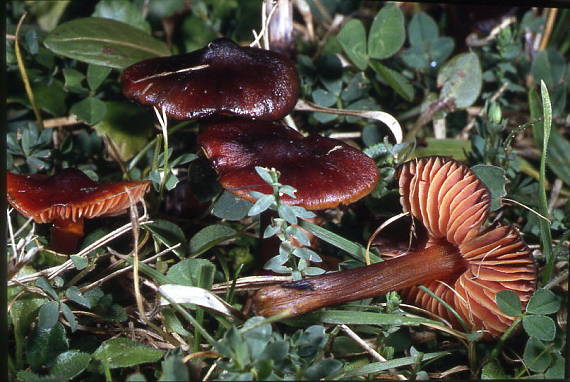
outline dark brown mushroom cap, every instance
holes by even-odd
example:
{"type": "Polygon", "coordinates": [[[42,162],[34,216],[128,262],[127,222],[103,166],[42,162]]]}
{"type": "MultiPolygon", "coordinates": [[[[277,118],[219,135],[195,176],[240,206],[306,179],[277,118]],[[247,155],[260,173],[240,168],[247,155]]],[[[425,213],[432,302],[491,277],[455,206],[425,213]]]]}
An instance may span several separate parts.
{"type": "MultiPolygon", "coordinates": [[[[445,280],[435,280],[424,285],[453,307],[473,329],[485,329],[492,336],[498,336],[512,324],[514,318],[501,313],[495,302],[496,292],[509,289],[518,295],[523,304],[527,302],[535,289],[537,280],[536,267],[529,249],[515,229],[508,226],[499,226],[485,231],[482,226],[488,215],[490,200],[490,194],[481,181],[465,166],[451,159],[442,157],[425,157],[404,163],[397,171],[403,209],[409,211],[427,229],[429,238],[426,247],[443,243],[455,244],[459,255],[465,260],[465,270],[445,280]]],[[[455,317],[438,301],[418,288],[413,287],[402,291],[403,296],[413,303],[438,314],[457,325],[455,317]]]]}
{"type": "Polygon", "coordinates": [[[100,184],[92,180],[80,170],[70,168],[64,170],[53,176],[39,174],[23,175],[7,173],[7,198],[9,203],[23,215],[32,218],[38,223],[47,223],[56,220],[69,220],[76,221],[82,218],[92,218],[98,216],[115,214],[121,212],[129,207],[131,203],[129,193],[134,202],[138,202],[142,197],[150,185],[150,181],[121,182],[106,184],[100,184]]]}
{"type": "Polygon", "coordinates": [[[289,185],[297,189],[296,198],[292,198],[287,195],[282,196],[283,202],[290,205],[299,205],[311,210],[330,208],[354,202],[368,194],[375,186],[378,180],[378,172],[374,161],[358,150],[338,140],[319,136],[306,137],[289,127],[277,122],[232,120],[208,125],[198,137],[198,141],[206,155],[211,161],[219,176],[219,180],[223,187],[232,193],[246,200],[255,201],[250,192],[255,191],[267,194],[273,193],[271,187],[261,179],[255,170],[255,166],[277,169],[281,174],[280,183],[289,185]]]}
{"type": "Polygon", "coordinates": [[[298,98],[299,88],[299,80],[295,65],[290,59],[276,52],[250,47],[241,47],[228,39],[223,38],[212,41],[205,48],[185,54],[167,57],[154,58],[137,63],[127,68],[122,75],[123,95],[145,105],[153,105],[160,109],[164,108],[169,117],[180,120],[184,120],[207,117],[220,114],[267,120],[279,120],[293,109],[298,98]]]}

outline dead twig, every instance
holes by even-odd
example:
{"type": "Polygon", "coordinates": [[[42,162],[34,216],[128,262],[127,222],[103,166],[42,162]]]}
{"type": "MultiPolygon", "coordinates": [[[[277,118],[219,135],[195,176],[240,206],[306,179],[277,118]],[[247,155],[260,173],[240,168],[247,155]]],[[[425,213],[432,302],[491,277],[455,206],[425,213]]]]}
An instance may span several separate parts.
{"type": "MultiPolygon", "coordinates": [[[[387,360],[383,357],[360,337],[345,324],[341,324],[340,326],[343,331],[352,339],[375,359],[380,362],[386,362],[387,360]]],[[[396,374],[396,377],[400,380],[407,380],[407,378],[400,374],[396,374]]]]}
{"type": "Polygon", "coordinates": [[[77,119],[76,115],[72,115],[74,114],[64,117],[51,118],[51,119],[44,120],[44,128],[50,128],[70,126],[85,123],[82,121],[77,119]]]}

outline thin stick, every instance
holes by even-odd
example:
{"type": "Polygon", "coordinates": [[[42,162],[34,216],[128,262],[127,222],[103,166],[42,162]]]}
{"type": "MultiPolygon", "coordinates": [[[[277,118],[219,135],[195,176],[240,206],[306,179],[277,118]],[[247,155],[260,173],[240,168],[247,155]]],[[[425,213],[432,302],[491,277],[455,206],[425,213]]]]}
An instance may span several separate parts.
{"type": "MultiPolygon", "coordinates": [[[[15,237],[19,236],[22,232],[33,220],[33,218],[29,218],[18,230],[19,231],[16,231],[14,235],[15,237]]],[[[32,229],[34,229],[33,227],[32,229]]]]}
{"type": "Polygon", "coordinates": [[[59,117],[48,119],[44,121],[44,128],[51,128],[76,125],[83,123],[83,121],[76,119],[78,118],[74,115],[68,115],[70,116],[63,117],[59,117]]]}
{"type": "Polygon", "coordinates": [[[15,236],[13,230],[13,228],[10,215],[11,209],[8,209],[7,212],[7,219],[10,237],[10,239],[13,250],[14,257],[17,259],[18,255],[17,252],[17,248],[15,240],[15,236]]]}
{"type": "Polygon", "coordinates": [[[41,113],[36,104],[33,92],[22,55],[20,48],[19,41],[19,35],[22,24],[27,15],[26,11],[21,17],[17,25],[15,35],[15,40],[14,44],[16,57],[19,70],[24,84],[25,90],[31,105],[37,122],[40,127],[43,128],[43,122],[42,118],[41,113]]]}
{"type": "Polygon", "coordinates": [[[540,50],[544,50],[546,49],[552,33],[555,20],[557,15],[558,9],[556,8],[552,8],[547,10],[548,12],[548,16],[545,28],[544,33],[540,42],[539,49],[540,50]]]}
{"type": "MultiPolygon", "coordinates": [[[[380,362],[385,362],[388,361],[377,352],[345,324],[341,324],[340,326],[344,332],[374,358],[380,362]]],[[[400,380],[407,380],[407,378],[400,374],[396,374],[396,377],[400,380]]]]}
{"type": "Polygon", "coordinates": [[[135,294],[135,298],[138,310],[141,317],[143,321],[147,321],[146,315],[144,309],[142,298],[140,291],[139,264],[139,253],[138,249],[139,235],[138,212],[136,208],[136,204],[129,190],[125,186],[125,191],[126,191],[130,201],[130,213],[131,223],[133,227],[132,229],[133,239],[133,279],[135,294]]]}
{"type": "Polygon", "coordinates": [[[176,74],[201,70],[209,67],[211,65],[207,64],[202,64],[204,65],[199,65],[191,67],[184,68],[179,70],[168,72],[163,72],[155,74],[136,80],[133,81],[133,83],[137,83],[148,80],[154,78],[164,77],[176,74]]]}
{"type": "Polygon", "coordinates": [[[202,380],[206,381],[210,378],[214,371],[217,366],[217,363],[214,363],[210,368],[204,377],[204,379],[202,380]]]}
{"type": "Polygon", "coordinates": [[[502,197],[501,200],[504,201],[512,203],[524,208],[530,211],[540,218],[544,219],[546,221],[550,224],[551,224],[551,220],[548,218],[542,215],[536,211],[525,205],[515,200],[507,198],[502,197]]]}
{"type": "Polygon", "coordinates": [[[377,228],[374,232],[370,237],[368,241],[366,250],[365,255],[365,261],[366,265],[370,265],[370,250],[371,244],[378,234],[385,228],[392,223],[400,219],[401,218],[409,215],[409,212],[404,212],[406,213],[401,213],[387,220],[377,228]]]}
{"type": "MultiPolygon", "coordinates": [[[[126,267],[118,270],[90,284],[79,289],[83,292],[94,288],[119,275],[129,271],[133,268],[132,264],[126,267]]],[[[141,261],[143,263],[148,263],[152,261],[181,246],[181,243],[177,243],[177,244],[166,249],[148,258],[141,261]]]]}
{"type": "MultiPolygon", "coordinates": [[[[73,267],[73,262],[69,260],[59,266],[48,268],[33,274],[27,275],[19,279],[9,281],[8,286],[14,285],[17,283],[23,283],[36,280],[41,277],[46,276],[50,279],[73,267]]],[[[75,255],[78,256],[84,256],[90,252],[102,246],[127,232],[131,229],[132,225],[133,224],[129,223],[106,235],[88,246],[75,255]]],[[[145,225],[154,223],[154,221],[146,220],[148,217],[144,215],[140,217],[140,225],[145,225]]]]}

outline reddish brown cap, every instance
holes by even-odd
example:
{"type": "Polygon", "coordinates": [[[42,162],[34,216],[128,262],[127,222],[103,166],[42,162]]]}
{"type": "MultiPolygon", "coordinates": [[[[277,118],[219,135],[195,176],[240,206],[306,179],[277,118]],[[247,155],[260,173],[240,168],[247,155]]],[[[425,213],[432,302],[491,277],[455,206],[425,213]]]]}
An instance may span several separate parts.
{"type": "MultiPolygon", "coordinates": [[[[424,285],[457,310],[473,329],[485,329],[493,337],[506,330],[515,319],[500,312],[495,301],[496,292],[503,290],[510,290],[516,293],[523,303],[527,302],[536,287],[537,278],[535,265],[529,249],[515,229],[508,226],[500,226],[484,231],[483,224],[489,214],[490,195],[483,183],[465,166],[451,159],[442,157],[426,157],[412,160],[400,166],[397,173],[401,195],[401,201],[405,211],[409,211],[427,229],[428,239],[426,247],[445,243],[454,245],[465,262],[465,271],[446,280],[432,281],[424,285]]],[[[439,315],[457,324],[455,317],[438,301],[415,286],[401,292],[406,299],[439,315]]]]}
{"type": "Polygon", "coordinates": [[[145,105],[153,105],[160,109],[164,108],[168,116],[175,119],[183,120],[207,117],[220,114],[267,120],[277,120],[288,114],[293,108],[298,98],[299,88],[299,80],[295,65],[290,59],[276,52],[250,47],[241,47],[228,39],[223,38],[212,41],[205,48],[181,55],[149,59],[130,66],[122,73],[122,83],[124,95],[145,105]]]}
{"type": "Polygon", "coordinates": [[[150,181],[121,182],[106,184],[100,184],[92,180],[78,169],[65,169],[53,176],[39,174],[23,175],[7,173],[7,198],[9,203],[23,215],[33,218],[37,223],[47,223],[56,220],[69,220],[76,221],[83,218],[92,218],[98,216],[115,214],[123,211],[128,208],[131,203],[129,193],[134,202],[138,202],[150,185],[150,181]]]}
{"type": "Polygon", "coordinates": [[[206,155],[211,161],[219,176],[219,180],[224,188],[243,199],[255,201],[250,192],[255,191],[267,194],[273,193],[271,187],[261,179],[255,170],[255,166],[277,169],[281,174],[279,182],[297,188],[296,198],[292,198],[287,195],[282,195],[283,202],[290,205],[298,205],[311,210],[333,208],[341,204],[349,204],[358,200],[372,191],[378,180],[377,166],[373,160],[358,150],[338,140],[319,136],[306,136],[278,122],[232,120],[208,125],[198,137],[198,141],[206,155]]]}

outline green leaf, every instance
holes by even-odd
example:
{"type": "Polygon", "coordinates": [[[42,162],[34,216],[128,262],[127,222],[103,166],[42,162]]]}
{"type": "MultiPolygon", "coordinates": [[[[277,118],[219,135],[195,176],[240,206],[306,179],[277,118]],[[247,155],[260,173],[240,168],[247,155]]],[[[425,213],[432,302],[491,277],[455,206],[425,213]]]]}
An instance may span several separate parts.
{"type": "Polygon", "coordinates": [[[303,376],[308,380],[320,380],[339,371],[342,368],[343,364],[341,361],[334,359],[325,359],[313,364],[306,369],[303,376]]]}
{"type": "MultiPolygon", "coordinates": [[[[350,370],[345,373],[341,374],[342,378],[344,379],[370,374],[375,374],[389,369],[398,368],[404,366],[416,364],[417,360],[415,356],[406,357],[389,360],[385,362],[374,362],[358,368],[350,370]]],[[[432,359],[437,359],[449,354],[451,352],[443,351],[439,352],[427,353],[423,354],[422,361],[428,361],[432,359]]]]}
{"type": "Polygon", "coordinates": [[[265,348],[264,351],[258,358],[259,361],[271,360],[275,363],[279,363],[285,359],[289,353],[289,343],[285,341],[278,341],[269,343],[265,348]]]}
{"type": "Polygon", "coordinates": [[[361,70],[365,70],[368,62],[368,57],[366,53],[366,32],[363,23],[357,19],[352,19],[344,25],[337,36],[337,39],[350,60],[361,70]]]}
{"type": "Polygon", "coordinates": [[[182,323],[175,313],[174,310],[169,307],[164,307],[161,312],[163,316],[165,327],[169,330],[177,333],[184,337],[190,336],[192,334],[187,331],[182,323]]]}
{"type": "Polygon", "coordinates": [[[545,82],[549,89],[553,88],[557,85],[563,82],[566,75],[566,71],[567,69],[564,57],[558,52],[552,49],[537,51],[530,70],[535,82],[539,84],[541,80],[545,82]]]}
{"type": "Polygon", "coordinates": [[[32,5],[29,6],[33,7],[32,10],[38,10],[34,15],[37,19],[38,24],[42,30],[49,31],[56,27],[65,10],[71,2],[70,0],[68,1],[44,2],[36,2],[32,5]]]}
{"type": "Polygon", "coordinates": [[[566,362],[565,358],[559,355],[555,355],[555,359],[554,361],[545,373],[545,378],[548,380],[553,380],[558,379],[563,380],[565,377],[565,368],[566,362]]]}
{"type": "Polygon", "coordinates": [[[312,95],[313,100],[317,105],[321,106],[328,107],[335,105],[337,101],[337,96],[334,94],[324,89],[318,89],[314,91],[313,90],[312,95]]]}
{"type": "Polygon", "coordinates": [[[264,195],[262,196],[258,199],[256,201],[249,210],[247,214],[249,216],[255,216],[265,211],[274,203],[275,199],[275,197],[271,194],[267,194],[269,195],[264,195]]]}
{"type": "Polygon", "coordinates": [[[195,234],[190,241],[190,249],[192,256],[197,256],[220,243],[236,236],[237,232],[232,228],[226,225],[220,224],[215,224],[204,228],[195,234]]]}
{"type": "Polygon", "coordinates": [[[129,367],[145,363],[156,362],[162,357],[163,353],[161,350],[155,349],[126,338],[115,338],[104,342],[103,342],[93,354],[93,358],[104,363],[110,368],[129,367]]]}
{"type": "Polygon", "coordinates": [[[17,374],[18,381],[25,382],[60,382],[60,378],[56,376],[50,375],[40,375],[35,373],[30,370],[20,370],[17,374]]]}
{"type": "Polygon", "coordinates": [[[36,327],[28,339],[26,346],[26,353],[28,362],[32,368],[37,368],[55,359],[60,354],[68,349],[68,340],[65,333],[65,329],[62,324],[58,322],[52,328],[44,329],[36,327]]]}
{"type": "Polygon", "coordinates": [[[321,325],[311,325],[303,332],[296,344],[298,348],[298,355],[303,358],[305,358],[307,362],[311,362],[318,354],[327,342],[328,335],[325,332],[325,328],[321,325]]]}
{"type": "Polygon", "coordinates": [[[167,272],[167,276],[173,283],[182,285],[200,287],[204,289],[210,289],[213,282],[215,267],[209,260],[203,259],[185,259],[172,266],[167,272]]]}
{"type": "Polygon", "coordinates": [[[182,353],[178,350],[175,351],[167,355],[161,363],[161,373],[160,378],[157,380],[161,382],[172,381],[189,381],[190,377],[187,366],[183,361],[182,353]]]}
{"type": "Polygon", "coordinates": [[[231,221],[238,221],[245,217],[253,204],[250,202],[240,198],[234,195],[227,191],[224,191],[220,197],[216,201],[213,206],[212,214],[222,219],[225,219],[231,221]]]}
{"type": "Polygon", "coordinates": [[[429,57],[426,51],[426,47],[416,46],[412,46],[411,48],[407,49],[402,52],[401,57],[405,65],[412,69],[417,70],[425,70],[429,68],[429,57]]]}
{"type": "Polygon", "coordinates": [[[60,380],[66,380],[71,379],[80,374],[82,371],[86,369],[89,364],[91,359],[91,355],[77,350],[71,350],[66,352],[59,354],[55,361],[53,366],[50,370],[50,374],[59,377],[60,380]]]}
{"type": "MultiPolygon", "coordinates": [[[[539,211],[544,217],[549,217],[548,205],[546,193],[546,171],[547,153],[548,149],[552,124],[552,110],[548,90],[543,80],[540,84],[541,90],[543,124],[542,137],[543,137],[539,176],[539,190],[538,201],[539,211]]],[[[550,227],[550,223],[543,219],[539,219],[539,226],[540,224],[542,250],[546,258],[546,265],[541,279],[545,283],[550,281],[554,267],[554,255],[552,251],[552,235],[550,227]]]]}
{"type": "Polygon", "coordinates": [[[43,83],[33,84],[33,91],[35,100],[38,107],[56,117],[64,115],[66,111],[66,104],[65,102],[68,95],[64,90],[60,81],[54,80],[48,85],[43,83]]]}
{"type": "Polygon", "coordinates": [[[438,27],[435,21],[430,16],[423,12],[419,12],[414,15],[411,20],[408,26],[408,40],[412,46],[418,46],[430,41],[435,40],[439,37],[439,32],[438,27]]]}
{"type": "Polygon", "coordinates": [[[285,219],[288,223],[293,224],[297,224],[297,217],[294,210],[289,206],[283,204],[278,207],[278,213],[281,218],[285,219]]]}
{"type": "Polygon", "coordinates": [[[501,290],[496,295],[496,302],[500,310],[504,313],[510,316],[518,316],[522,314],[521,308],[521,304],[520,300],[518,296],[515,292],[508,290],[501,290]]]}
{"type": "Polygon", "coordinates": [[[525,347],[523,355],[523,359],[526,367],[533,371],[538,372],[544,372],[552,361],[552,355],[548,350],[543,342],[538,339],[534,337],[530,337],[525,347]]]}
{"type": "Polygon", "coordinates": [[[95,6],[95,12],[91,15],[94,17],[98,17],[116,20],[137,28],[149,33],[151,29],[149,23],[144,19],[143,14],[134,4],[126,0],[102,0],[95,6]]]}
{"type": "Polygon", "coordinates": [[[75,332],[77,328],[78,324],[76,317],[68,306],[68,305],[64,303],[60,303],[60,308],[63,315],[68,322],[72,332],[75,332]]]}
{"type": "Polygon", "coordinates": [[[59,315],[59,303],[56,301],[49,301],[42,306],[39,311],[39,315],[38,328],[41,329],[50,329],[55,326],[58,321],[59,315]]]}
{"type": "Polygon", "coordinates": [[[81,94],[87,94],[88,90],[82,85],[83,80],[85,79],[85,75],[77,70],[69,68],[64,68],[63,71],[65,82],[64,86],[66,90],[74,93],[81,94]]]}
{"type": "Polygon", "coordinates": [[[495,361],[484,364],[481,374],[481,379],[483,380],[496,379],[500,379],[504,380],[509,379],[507,373],[503,369],[499,363],[495,361]]]}
{"type": "Polygon", "coordinates": [[[65,293],[66,297],[70,299],[70,300],[87,308],[91,308],[91,304],[89,300],[85,297],[83,295],[79,289],[79,288],[75,286],[72,286],[67,289],[65,293]]]}
{"type": "Polygon", "coordinates": [[[45,292],[51,297],[54,299],[58,299],[58,295],[57,294],[50,284],[48,280],[42,277],[42,278],[37,279],[36,284],[36,286],[40,288],[45,292]]]}
{"type": "Polygon", "coordinates": [[[242,330],[244,330],[243,337],[249,348],[252,359],[257,359],[264,351],[271,337],[272,333],[272,329],[270,324],[262,325],[252,329],[246,331],[246,329],[255,325],[265,320],[265,318],[257,316],[249,319],[244,323],[242,330]]]}
{"type": "Polygon", "coordinates": [[[470,168],[485,185],[491,193],[491,210],[494,211],[501,207],[501,198],[506,196],[506,188],[505,188],[507,181],[505,170],[503,168],[491,165],[478,164],[470,168]]]}
{"type": "Polygon", "coordinates": [[[145,225],[142,227],[152,233],[154,239],[166,246],[171,247],[179,243],[181,244],[179,247],[173,250],[176,255],[181,258],[186,256],[188,249],[186,245],[186,238],[181,228],[177,225],[169,221],[157,219],[151,224],[145,225]]]}
{"type": "Polygon", "coordinates": [[[471,152],[471,141],[464,139],[453,139],[455,138],[437,139],[429,137],[425,139],[426,145],[425,147],[418,147],[414,150],[413,157],[420,157],[434,155],[438,155],[449,156],[459,161],[462,161],[467,159],[466,153],[471,152]]]}
{"type": "Polygon", "coordinates": [[[560,298],[548,289],[541,288],[536,290],[530,299],[528,303],[526,308],[526,312],[532,314],[542,314],[544,315],[556,313],[560,308],[560,298]]]}
{"type": "Polygon", "coordinates": [[[94,125],[95,124],[103,119],[107,111],[107,107],[105,103],[99,99],[94,97],[88,97],[78,102],[73,105],[70,110],[70,114],[76,115],[78,119],[90,125],[94,125]]]}
{"type": "Polygon", "coordinates": [[[522,325],[524,329],[529,336],[535,337],[540,340],[545,341],[552,341],[555,337],[556,329],[554,321],[549,317],[541,315],[527,315],[523,317],[522,325]]]}
{"type": "Polygon", "coordinates": [[[106,135],[116,145],[120,157],[124,162],[130,159],[144,148],[153,134],[153,119],[151,115],[136,105],[127,102],[117,101],[105,102],[106,108],[106,113],[98,123],[93,126],[97,133],[102,136],[106,135]]]}
{"type": "Polygon", "coordinates": [[[57,54],[74,59],[92,64],[117,68],[125,68],[137,62],[150,58],[170,55],[168,47],[162,42],[155,39],[144,32],[127,24],[108,19],[91,17],[75,19],[61,24],[48,35],[44,42],[45,46],[57,54]]]}
{"type": "Polygon", "coordinates": [[[238,367],[242,368],[250,362],[251,358],[250,359],[249,349],[240,332],[236,328],[232,326],[226,333],[218,350],[225,356],[233,358],[238,365],[238,367]]]}
{"type": "Polygon", "coordinates": [[[369,312],[335,310],[328,310],[314,313],[303,316],[303,318],[311,322],[319,322],[339,325],[343,324],[352,325],[398,325],[417,326],[425,323],[434,324],[437,322],[435,321],[418,317],[408,317],[397,314],[392,314],[369,312]]]}
{"type": "Polygon", "coordinates": [[[30,330],[33,322],[38,314],[40,307],[44,305],[48,300],[33,294],[24,294],[11,304],[11,308],[9,312],[10,319],[13,326],[13,331],[16,342],[22,345],[25,337],[25,336],[30,330]]]}
{"type": "Polygon", "coordinates": [[[267,168],[260,166],[255,166],[255,170],[258,175],[267,183],[271,185],[275,181],[273,177],[267,168]]]}
{"type": "Polygon", "coordinates": [[[482,74],[481,67],[478,56],[474,53],[464,53],[456,56],[443,65],[440,70],[437,77],[437,86],[442,88],[440,94],[440,99],[453,99],[455,103],[455,107],[459,109],[465,108],[472,105],[477,99],[480,93],[482,85],[482,74]]]}
{"type": "MultiPolygon", "coordinates": [[[[361,245],[352,241],[348,240],[341,236],[324,228],[306,221],[305,220],[301,220],[299,225],[316,236],[320,239],[348,253],[356,260],[363,261],[365,253],[365,248],[361,245]]],[[[374,255],[370,258],[378,261],[378,257],[374,255]]]]}
{"type": "MultiPolygon", "coordinates": [[[[570,186],[570,143],[556,128],[551,130],[548,149],[547,164],[550,170],[563,180],[566,185],[570,186]]],[[[541,102],[537,93],[534,89],[529,89],[529,105],[532,122],[542,117],[542,109],[541,102]]],[[[533,133],[535,142],[540,149],[543,144],[543,122],[535,122],[533,125],[533,133]]]]}
{"type": "Polygon", "coordinates": [[[92,91],[96,91],[98,88],[108,76],[111,71],[111,68],[103,66],[96,65],[90,64],[92,65],[88,65],[87,72],[87,82],[89,87],[92,91]]]}
{"type": "Polygon", "coordinates": [[[449,37],[440,37],[429,44],[428,48],[428,52],[431,59],[430,65],[432,65],[434,60],[437,65],[441,65],[451,54],[455,48],[455,44],[453,39],[449,37]]]}
{"type": "Polygon", "coordinates": [[[400,9],[393,4],[388,4],[381,9],[375,17],[371,26],[368,39],[368,53],[370,57],[378,59],[384,59],[390,57],[400,50],[404,43],[406,35],[404,21],[404,17],[400,9]]]}
{"type": "Polygon", "coordinates": [[[415,92],[413,85],[402,75],[398,72],[381,64],[378,62],[370,62],[370,66],[383,78],[394,91],[406,100],[411,102],[414,98],[415,92]]]}
{"type": "Polygon", "coordinates": [[[70,258],[74,266],[77,270],[81,270],[87,267],[88,266],[88,262],[87,258],[81,256],[71,255],[70,258]]]}

